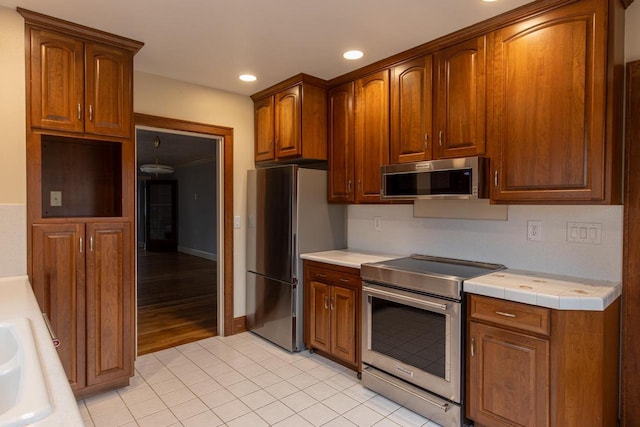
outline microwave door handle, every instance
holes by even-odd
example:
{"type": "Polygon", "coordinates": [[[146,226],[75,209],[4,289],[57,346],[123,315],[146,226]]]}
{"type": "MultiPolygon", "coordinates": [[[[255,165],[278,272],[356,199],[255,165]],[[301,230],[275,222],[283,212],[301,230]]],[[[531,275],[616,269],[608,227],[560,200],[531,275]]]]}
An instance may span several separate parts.
{"type": "Polygon", "coordinates": [[[399,295],[395,293],[373,288],[368,286],[363,286],[363,291],[365,291],[371,296],[390,297],[397,301],[406,302],[422,306],[428,308],[437,309],[443,311],[447,311],[449,305],[445,304],[441,304],[428,301],[403,295],[399,295]]]}

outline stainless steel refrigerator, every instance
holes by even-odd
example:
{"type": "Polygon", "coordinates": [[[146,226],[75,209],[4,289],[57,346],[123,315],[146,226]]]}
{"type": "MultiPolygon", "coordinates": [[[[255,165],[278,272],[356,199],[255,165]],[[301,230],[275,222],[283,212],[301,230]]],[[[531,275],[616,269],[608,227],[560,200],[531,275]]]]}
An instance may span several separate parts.
{"type": "Polygon", "coordinates": [[[346,207],[342,205],[331,205],[327,203],[327,172],[322,170],[302,168],[296,165],[288,165],[248,171],[247,191],[248,195],[246,311],[248,329],[257,334],[290,351],[304,350],[303,333],[303,277],[301,253],[346,248],[346,207]]]}

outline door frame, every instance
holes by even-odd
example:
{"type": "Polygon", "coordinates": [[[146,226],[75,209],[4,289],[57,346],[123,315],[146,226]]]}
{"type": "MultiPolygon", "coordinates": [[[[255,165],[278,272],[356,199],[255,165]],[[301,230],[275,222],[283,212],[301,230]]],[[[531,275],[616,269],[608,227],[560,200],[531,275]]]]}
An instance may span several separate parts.
{"type": "Polygon", "coordinates": [[[222,304],[218,304],[222,309],[222,325],[218,324],[218,331],[224,336],[233,335],[234,316],[233,311],[234,304],[233,297],[234,266],[233,259],[233,132],[233,128],[150,115],[138,113],[134,113],[134,125],[169,130],[197,133],[221,137],[221,148],[222,156],[218,163],[223,171],[218,171],[218,175],[222,177],[223,185],[222,212],[222,228],[217,235],[223,239],[222,268],[222,274],[218,273],[218,277],[222,276],[223,292],[218,296],[222,298],[222,304]]]}

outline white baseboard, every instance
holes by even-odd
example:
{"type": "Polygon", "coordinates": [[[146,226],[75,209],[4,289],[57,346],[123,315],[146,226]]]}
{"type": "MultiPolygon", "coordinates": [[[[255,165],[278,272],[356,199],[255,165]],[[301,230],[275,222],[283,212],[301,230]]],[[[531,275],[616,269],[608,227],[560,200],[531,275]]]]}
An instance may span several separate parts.
{"type": "Polygon", "coordinates": [[[207,252],[195,249],[183,247],[178,246],[178,251],[186,254],[199,257],[213,261],[217,261],[217,254],[207,252]]]}

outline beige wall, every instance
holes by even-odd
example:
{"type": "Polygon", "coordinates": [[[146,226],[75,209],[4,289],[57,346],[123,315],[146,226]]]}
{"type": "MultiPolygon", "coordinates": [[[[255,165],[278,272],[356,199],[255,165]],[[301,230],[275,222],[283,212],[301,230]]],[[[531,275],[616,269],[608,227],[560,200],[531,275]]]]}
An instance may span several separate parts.
{"type": "Polygon", "coordinates": [[[205,123],[215,125],[230,127],[234,129],[234,169],[233,214],[241,217],[241,228],[234,231],[234,317],[245,315],[245,229],[246,207],[246,172],[253,167],[253,103],[249,97],[237,95],[137,71],[134,77],[134,108],[135,112],[205,123]]]}
{"type": "Polygon", "coordinates": [[[25,107],[25,66],[24,23],[22,17],[12,9],[0,7],[0,145],[1,149],[0,164],[0,204],[26,204],[26,199],[25,107]]]}

